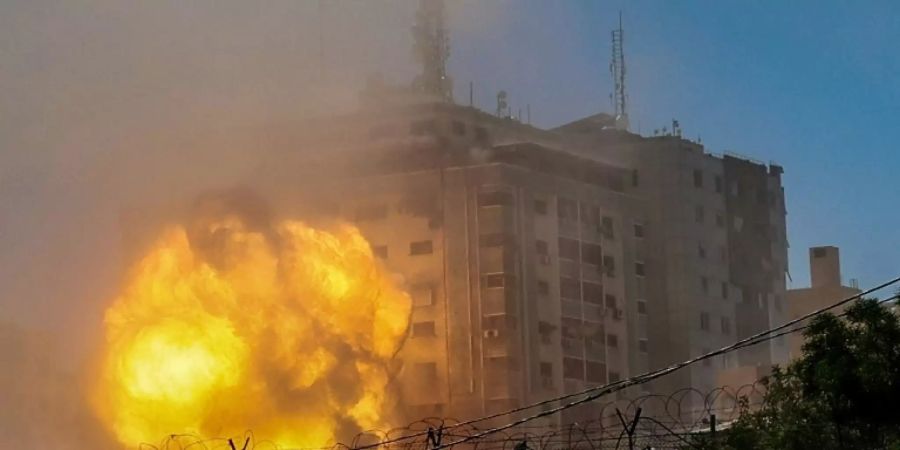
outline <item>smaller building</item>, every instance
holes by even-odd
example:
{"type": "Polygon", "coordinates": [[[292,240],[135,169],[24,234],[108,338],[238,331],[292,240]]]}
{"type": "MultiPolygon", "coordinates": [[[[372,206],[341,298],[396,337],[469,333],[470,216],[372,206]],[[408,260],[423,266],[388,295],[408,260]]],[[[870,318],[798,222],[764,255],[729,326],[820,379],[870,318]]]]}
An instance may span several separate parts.
{"type": "MultiPolygon", "coordinates": [[[[839,248],[832,246],[811,247],[809,252],[811,287],[788,290],[787,295],[789,316],[791,320],[795,319],[804,315],[860,293],[861,291],[851,282],[852,286],[843,286],[841,278],[839,248]]],[[[802,333],[792,333],[789,338],[789,356],[792,361],[801,356],[804,338],[802,333]]],[[[843,312],[844,306],[833,311],[837,313],[843,312]]]]}

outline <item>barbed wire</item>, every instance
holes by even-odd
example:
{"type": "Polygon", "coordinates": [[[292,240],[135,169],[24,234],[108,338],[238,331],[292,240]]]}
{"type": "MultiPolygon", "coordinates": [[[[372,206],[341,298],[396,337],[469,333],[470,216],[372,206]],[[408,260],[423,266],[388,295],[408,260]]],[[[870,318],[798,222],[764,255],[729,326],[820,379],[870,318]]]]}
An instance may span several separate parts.
{"type": "MultiPolygon", "coordinates": [[[[718,387],[705,392],[694,388],[681,389],[666,395],[653,393],[603,402],[592,402],[589,409],[580,411],[580,420],[565,424],[558,422],[542,425],[526,424],[486,436],[466,441],[465,447],[470,450],[595,450],[613,449],[620,445],[625,428],[618,418],[620,413],[626,417],[634,417],[640,411],[641,416],[632,438],[641,443],[641,448],[684,448],[686,437],[700,432],[709,425],[709,418],[714,415],[720,423],[736,420],[745,411],[754,409],[763,404],[765,396],[765,384],[757,382],[736,387],[718,387]]],[[[326,447],[285,447],[268,440],[258,440],[251,431],[229,438],[204,438],[191,434],[170,435],[157,444],[142,443],[138,450],[347,450],[391,441],[377,446],[386,450],[428,450],[442,446],[445,438],[454,440],[476,436],[484,430],[473,424],[457,425],[463,423],[453,418],[428,417],[411,422],[403,426],[385,430],[369,430],[359,433],[344,443],[339,443],[326,447]]]]}

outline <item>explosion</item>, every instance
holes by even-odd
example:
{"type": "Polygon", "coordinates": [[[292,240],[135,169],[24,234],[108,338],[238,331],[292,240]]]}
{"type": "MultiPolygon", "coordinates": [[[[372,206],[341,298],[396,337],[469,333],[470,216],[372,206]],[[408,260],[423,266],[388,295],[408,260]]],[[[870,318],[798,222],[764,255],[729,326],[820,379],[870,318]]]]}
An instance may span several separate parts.
{"type": "Polygon", "coordinates": [[[249,430],[284,447],[318,447],[331,443],[348,431],[384,427],[392,406],[388,390],[395,356],[406,334],[411,306],[409,297],[374,258],[367,241],[354,226],[340,225],[327,232],[298,221],[283,221],[261,226],[238,214],[214,214],[188,226],[170,226],[133,269],[125,288],[105,313],[106,340],[94,396],[97,413],[120,442],[131,447],[182,432],[208,438],[233,436],[249,430]]]}

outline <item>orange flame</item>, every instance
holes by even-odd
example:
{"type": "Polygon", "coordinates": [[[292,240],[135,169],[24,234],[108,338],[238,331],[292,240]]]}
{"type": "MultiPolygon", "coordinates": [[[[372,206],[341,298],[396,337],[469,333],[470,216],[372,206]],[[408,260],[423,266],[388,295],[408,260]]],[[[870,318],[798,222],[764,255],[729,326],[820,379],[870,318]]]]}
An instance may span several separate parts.
{"type": "Polygon", "coordinates": [[[100,417],[121,443],[131,446],[184,432],[207,438],[234,436],[250,429],[284,447],[317,447],[332,443],[347,426],[364,429],[384,427],[391,404],[388,392],[392,360],[406,333],[411,306],[410,299],[375,260],[368,244],[356,228],[344,224],[332,232],[314,229],[298,221],[282,221],[268,233],[248,229],[241,220],[233,217],[209,223],[205,231],[216,238],[215,258],[209,258],[183,227],[170,227],[136,267],[126,288],[108,309],[105,316],[106,338],[101,374],[96,383],[94,403],[100,417]]]}

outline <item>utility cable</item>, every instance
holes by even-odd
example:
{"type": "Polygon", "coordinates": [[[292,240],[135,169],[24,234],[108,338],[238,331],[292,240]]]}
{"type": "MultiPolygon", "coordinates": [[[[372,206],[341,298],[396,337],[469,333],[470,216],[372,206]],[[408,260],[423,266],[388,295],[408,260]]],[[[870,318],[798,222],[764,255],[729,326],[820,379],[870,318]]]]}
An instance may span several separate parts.
{"type": "MultiPolygon", "coordinates": [[[[505,430],[594,400],[608,394],[631,386],[643,384],[698,362],[754,344],[763,342],[765,337],[779,331],[787,329],[798,323],[827,312],[871,293],[900,282],[900,276],[888,281],[822,308],[818,309],[778,326],[758,333],[721,348],[667,367],[639,375],[617,382],[546,400],[522,407],[453,425],[455,427],[491,419],[554,402],[582,395],[585,397],[506,424],[498,427],[490,428],[461,439],[437,446],[432,450],[439,450],[463,443],[505,430]]],[[[794,332],[800,328],[789,331],[794,332]]]]}

